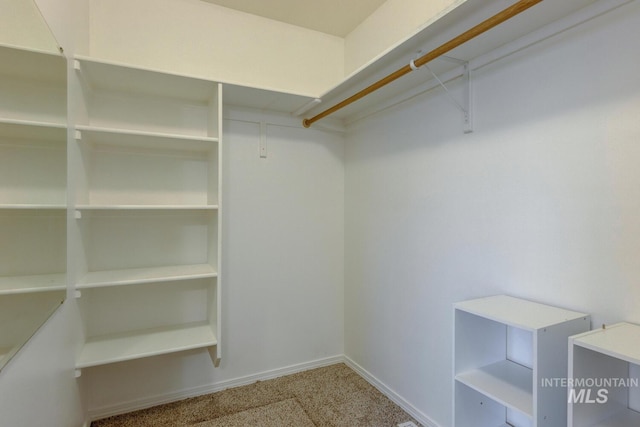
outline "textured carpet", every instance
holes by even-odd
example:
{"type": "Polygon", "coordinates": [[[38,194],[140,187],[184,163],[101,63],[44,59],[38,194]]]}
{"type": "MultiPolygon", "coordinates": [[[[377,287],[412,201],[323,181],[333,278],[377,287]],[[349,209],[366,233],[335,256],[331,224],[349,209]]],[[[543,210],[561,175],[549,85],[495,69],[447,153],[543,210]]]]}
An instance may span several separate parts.
{"type": "Polygon", "coordinates": [[[336,364],[283,377],[205,395],[93,422],[91,427],[321,427],[394,427],[401,422],[412,421],[418,423],[346,365],[336,364]]]}
{"type": "Polygon", "coordinates": [[[312,422],[298,402],[294,399],[289,399],[261,407],[251,409],[233,414],[216,418],[212,420],[192,425],[195,427],[243,427],[247,426],[262,427],[276,426],[289,427],[314,427],[314,423],[312,422]]]}

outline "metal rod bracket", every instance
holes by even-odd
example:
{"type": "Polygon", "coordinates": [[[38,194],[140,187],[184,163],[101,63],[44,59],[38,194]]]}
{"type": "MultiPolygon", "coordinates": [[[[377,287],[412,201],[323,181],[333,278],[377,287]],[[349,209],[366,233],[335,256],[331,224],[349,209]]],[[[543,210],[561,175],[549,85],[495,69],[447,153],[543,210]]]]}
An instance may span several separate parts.
{"type": "Polygon", "coordinates": [[[463,68],[462,80],[463,86],[463,100],[461,103],[456,100],[449,90],[444,82],[426,65],[423,66],[429,71],[439,84],[445,91],[449,98],[457,109],[461,111],[463,123],[463,133],[469,133],[473,132],[473,123],[472,119],[473,113],[472,105],[471,78],[471,74],[469,64],[467,61],[460,60],[455,58],[448,57],[445,59],[462,64],[463,68]]]}
{"type": "Polygon", "coordinates": [[[464,95],[464,103],[465,107],[463,114],[463,131],[465,134],[472,133],[474,129],[473,124],[473,100],[472,85],[471,72],[468,61],[463,65],[464,71],[463,75],[464,95]]]}

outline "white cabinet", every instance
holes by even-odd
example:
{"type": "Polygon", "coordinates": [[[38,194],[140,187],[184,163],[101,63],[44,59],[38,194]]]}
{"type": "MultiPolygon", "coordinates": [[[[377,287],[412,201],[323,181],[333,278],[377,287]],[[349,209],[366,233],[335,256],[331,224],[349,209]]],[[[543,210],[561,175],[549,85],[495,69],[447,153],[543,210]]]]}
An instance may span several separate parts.
{"type": "Polygon", "coordinates": [[[66,227],[67,191],[66,187],[67,139],[66,84],[67,66],[65,58],[57,54],[0,45],[0,368],[13,356],[24,343],[64,300],[67,286],[66,271],[66,227]]]}
{"type": "Polygon", "coordinates": [[[501,426],[532,427],[564,427],[566,423],[566,387],[545,387],[544,379],[567,378],[567,344],[569,336],[589,330],[590,318],[587,314],[566,310],[508,296],[501,295],[456,303],[454,307],[455,326],[454,349],[454,426],[459,427],[497,427],[501,426]]]}
{"type": "Polygon", "coordinates": [[[76,220],[71,234],[78,254],[73,272],[82,313],[85,342],[76,366],[82,368],[197,348],[209,348],[216,365],[220,358],[220,271],[222,86],[214,82],[81,58],[75,58],[74,100],[75,143],[70,148],[70,172],[74,185],[72,201],[76,220]]]}
{"type": "Polygon", "coordinates": [[[619,323],[614,325],[584,333],[570,338],[569,351],[569,375],[572,385],[569,396],[568,427],[636,427],[640,425],[640,326],[628,323],[619,323]]]}

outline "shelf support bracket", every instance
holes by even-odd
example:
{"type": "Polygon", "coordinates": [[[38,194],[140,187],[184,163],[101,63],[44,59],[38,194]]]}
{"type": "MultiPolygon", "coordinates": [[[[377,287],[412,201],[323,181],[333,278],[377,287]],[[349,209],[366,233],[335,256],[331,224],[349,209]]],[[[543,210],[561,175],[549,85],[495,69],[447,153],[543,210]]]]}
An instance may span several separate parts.
{"type": "Polygon", "coordinates": [[[472,91],[471,70],[468,62],[465,62],[463,66],[463,73],[464,97],[464,103],[466,107],[463,116],[463,129],[464,133],[472,133],[474,129],[473,128],[473,114],[472,91]]]}
{"type": "MultiPolygon", "coordinates": [[[[445,84],[426,64],[424,66],[431,74],[445,91],[449,98],[457,109],[461,110],[463,125],[463,132],[466,134],[473,132],[472,110],[471,75],[469,63],[466,61],[450,57],[443,56],[442,58],[451,62],[454,62],[462,65],[463,69],[462,79],[463,87],[463,99],[462,103],[458,102],[453,96],[445,84]]],[[[414,64],[412,60],[410,64],[414,64]]]]}

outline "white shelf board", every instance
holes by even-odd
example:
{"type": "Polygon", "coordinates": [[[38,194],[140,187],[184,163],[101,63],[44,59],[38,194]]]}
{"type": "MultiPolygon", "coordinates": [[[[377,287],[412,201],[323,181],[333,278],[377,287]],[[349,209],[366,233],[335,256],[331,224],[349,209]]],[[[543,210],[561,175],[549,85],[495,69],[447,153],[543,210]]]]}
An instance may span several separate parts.
{"type": "Polygon", "coordinates": [[[232,106],[291,113],[296,111],[317,97],[309,94],[299,94],[274,90],[244,86],[239,84],[224,84],[224,94],[223,101],[225,106],[232,106]]]}
{"type": "Polygon", "coordinates": [[[65,211],[67,207],[66,205],[58,204],[0,204],[0,210],[27,210],[31,211],[44,210],[65,211]]]}
{"type": "Polygon", "coordinates": [[[195,77],[182,75],[143,68],[121,63],[80,56],[76,56],[75,60],[80,64],[80,71],[92,89],[102,90],[125,93],[131,93],[177,99],[198,104],[207,104],[213,97],[217,88],[216,82],[195,77]]]}
{"type": "Polygon", "coordinates": [[[508,360],[504,360],[481,368],[468,371],[456,375],[456,380],[489,397],[501,404],[509,408],[517,410],[529,417],[533,417],[533,377],[532,370],[517,364],[508,360]]]}
{"type": "Polygon", "coordinates": [[[527,330],[534,331],[556,324],[588,316],[587,314],[550,306],[504,295],[498,295],[489,297],[466,301],[455,304],[455,308],[463,311],[515,327],[527,330]]]}
{"type": "Polygon", "coordinates": [[[0,55],[3,59],[0,63],[0,74],[18,77],[22,79],[56,82],[62,85],[66,84],[66,60],[62,54],[33,49],[3,45],[0,45],[0,55]]]}
{"type": "Polygon", "coordinates": [[[48,274],[46,275],[16,276],[10,276],[0,277],[0,295],[16,294],[62,290],[66,289],[66,274],[48,274]]]}
{"type": "Polygon", "coordinates": [[[606,329],[598,329],[575,336],[571,338],[574,344],[583,347],[635,364],[640,365],[640,334],[640,325],[623,322],[606,327],[606,329]]]}
{"type": "Polygon", "coordinates": [[[636,427],[640,426],[640,413],[629,409],[625,408],[620,413],[606,419],[597,423],[586,427],[636,427]]]}
{"type": "Polygon", "coordinates": [[[76,363],[78,369],[118,362],[165,354],[188,350],[213,346],[217,344],[217,339],[210,325],[206,324],[190,324],[179,327],[165,328],[158,328],[127,333],[106,335],[90,338],[85,344],[76,363]]]}
{"type": "Polygon", "coordinates": [[[0,139],[5,138],[27,139],[31,140],[48,141],[58,141],[66,144],[67,134],[67,128],[66,124],[24,120],[2,118],[0,121],[0,139]]]}
{"type": "Polygon", "coordinates": [[[98,127],[82,125],[78,125],[74,128],[79,132],[82,139],[86,138],[92,142],[104,145],[123,147],[131,147],[151,149],[160,149],[186,151],[208,152],[215,148],[219,139],[212,137],[204,137],[170,133],[152,132],[113,128],[98,127]]]}
{"type": "Polygon", "coordinates": [[[218,205],[77,205],[76,209],[80,211],[87,210],[97,211],[104,210],[102,211],[123,210],[165,210],[169,211],[174,210],[209,210],[213,211],[218,209],[218,205]]]}
{"type": "Polygon", "coordinates": [[[216,277],[217,273],[211,265],[207,264],[198,264],[194,265],[186,265],[159,267],[115,270],[92,272],[87,273],[80,281],[77,285],[77,289],[111,286],[129,285],[195,279],[216,277]]]}
{"type": "MultiPolygon", "coordinates": [[[[126,91],[130,89],[138,93],[144,93],[181,99],[191,99],[197,102],[206,102],[211,96],[211,89],[216,82],[205,76],[185,75],[176,74],[155,69],[149,69],[119,62],[108,61],[80,56],[76,56],[81,68],[88,76],[90,84],[100,89],[107,89],[119,91],[126,91]],[[150,82],[146,82],[148,78],[148,72],[158,75],[150,82]],[[182,89],[170,86],[181,81],[182,89]],[[174,81],[162,88],[164,82],[174,81]],[[136,84],[140,80],[145,81],[144,85],[136,84]]],[[[221,81],[224,86],[224,104],[227,105],[291,113],[295,111],[317,97],[317,94],[302,94],[274,88],[246,86],[239,82],[221,81]]]]}

